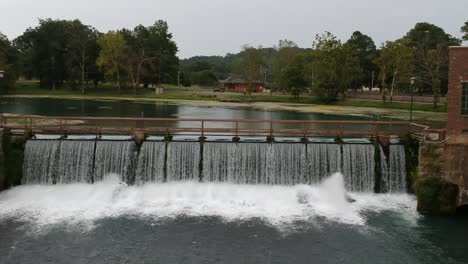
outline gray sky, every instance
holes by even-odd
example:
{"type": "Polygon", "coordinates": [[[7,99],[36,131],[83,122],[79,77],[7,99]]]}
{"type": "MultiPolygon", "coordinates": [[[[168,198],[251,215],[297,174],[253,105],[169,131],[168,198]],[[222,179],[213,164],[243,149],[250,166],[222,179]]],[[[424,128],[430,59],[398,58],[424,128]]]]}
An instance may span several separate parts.
{"type": "Polygon", "coordinates": [[[461,36],[460,29],[464,22],[468,20],[468,0],[301,0],[279,1],[275,0],[0,0],[0,30],[11,39],[21,34],[28,27],[37,25],[38,18],[70,19],[79,18],[83,23],[91,25],[103,32],[111,29],[132,28],[139,24],[149,25],[159,18],[167,21],[179,47],[179,57],[184,58],[196,55],[223,55],[228,52],[238,52],[243,44],[273,46],[281,39],[291,39],[303,47],[310,47],[317,32],[330,31],[342,39],[347,39],[353,31],[358,30],[371,36],[379,46],[384,40],[391,40],[401,37],[417,22],[425,21],[433,23],[443,28],[449,33],[457,37],[461,36]]]}

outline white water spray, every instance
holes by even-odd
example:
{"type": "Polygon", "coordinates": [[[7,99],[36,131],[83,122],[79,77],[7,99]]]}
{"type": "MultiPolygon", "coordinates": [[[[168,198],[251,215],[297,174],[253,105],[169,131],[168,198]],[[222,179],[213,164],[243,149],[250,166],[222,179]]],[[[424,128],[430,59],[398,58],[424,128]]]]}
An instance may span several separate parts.
{"type": "Polygon", "coordinates": [[[343,175],[337,173],[321,184],[314,186],[300,185],[296,186],[240,185],[221,183],[182,182],[161,184],[148,184],[140,186],[128,186],[120,181],[120,176],[105,176],[106,181],[93,184],[45,185],[20,186],[0,194],[0,219],[12,218],[31,222],[41,226],[63,223],[69,224],[92,223],[100,219],[130,215],[147,219],[158,219],[175,218],[181,215],[194,216],[217,216],[229,221],[239,221],[255,218],[260,218],[274,225],[292,224],[297,221],[313,221],[317,218],[323,218],[345,224],[362,225],[366,224],[366,212],[370,211],[392,210],[410,214],[415,211],[415,202],[412,196],[404,195],[350,194],[357,202],[349,203],[346,198],[343,175]]]}

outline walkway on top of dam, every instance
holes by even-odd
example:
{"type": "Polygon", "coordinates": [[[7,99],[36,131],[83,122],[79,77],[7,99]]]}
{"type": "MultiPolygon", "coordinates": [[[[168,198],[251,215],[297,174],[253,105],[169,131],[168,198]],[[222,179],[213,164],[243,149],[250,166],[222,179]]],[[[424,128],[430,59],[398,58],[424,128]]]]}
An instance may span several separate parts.
{"type": "Polygon", "coordinates": [[[183,134],[204,136],[208,135],[239,136],[260,136],[273,137],[277,136],[296,137],[307,137],[316,136],[339,137],[347,136],[358,137],[388,137],[395,136],[402,137],[408,135],[422,141],[441,141],[445,139],[445,130],[432,128],[428,125],[401,121],[360,121],[338,120],[261,120],[239,119],[188,119],[166,118],[127,118],[105,117],[60,117],[17,115],[8,115],[0,114],[0,128],[20,133],[28,133],[35,134],[39,133],[74,134],[133,134],[156,135],[176,135],[183,134]]]}

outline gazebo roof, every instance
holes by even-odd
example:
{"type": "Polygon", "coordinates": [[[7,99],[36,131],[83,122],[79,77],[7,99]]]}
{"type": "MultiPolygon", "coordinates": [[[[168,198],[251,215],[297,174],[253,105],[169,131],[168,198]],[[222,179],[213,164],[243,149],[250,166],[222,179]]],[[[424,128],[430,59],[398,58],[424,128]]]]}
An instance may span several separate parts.
{"type": "MultiPolygon", "coordinates": [[[[230,84],[244,84],[248,83],[240,76],[236,75],[230,75],[229,77],[222,81],[223,83],[230,84]]],[[[263,83],[263,81],[258,80],[254,82],[257,83],[263,83]]]]}

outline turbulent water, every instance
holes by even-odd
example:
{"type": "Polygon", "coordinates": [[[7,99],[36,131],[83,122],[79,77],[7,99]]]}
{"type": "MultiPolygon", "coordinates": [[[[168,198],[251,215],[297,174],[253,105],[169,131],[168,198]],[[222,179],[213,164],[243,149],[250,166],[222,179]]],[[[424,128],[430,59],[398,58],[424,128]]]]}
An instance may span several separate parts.
{"type": "Polygon", "coordinates": [[[409,195],[391,196],[379,196],[368,194],[351,194],[357,200],[354,204],[347,201],[346,192],[342,174],[335,174],[321,184],[312,186],[308,185],[286,186],[252,185],[239,185],[223,183],[208,183],[188,182],[157,184],[147,184],[140,186],[130,186],[120,183],[120,176],[108,174],[105,181],[93,184],[41,185],[31,185],[21,186],[0,194],[0,218],[18,216],[25,221],[30,221],[40,226],[44,226],[62,223],[91,223],[102,218],[129,215],[148,217],[158,219],[182,215],[193,216],[219,216],[229,221],[234,221],[253,218],[260,218],[274,225],[292,224],[296,221],[324,217],[332,221],[355,225],[363,225],[367,222],[361,210],[395,210],[408,213],[414,221],[415,200],[409,195]]]}
{"type": "Polygon", "coordinates": [[[119,175],[108,175],[105,181],[93,184],[25,185],[0,193],[0,263],[144,263],[360,263],[451,263],[458,264],[465,263],[468,249],[462,242],[468,229],[464,220],[450,221],[425,218],[417,214],[415,197],[405,194],[378,194],[346,193],[344,177],[337,173],[320,184],[310,185],[282,186],[187,182],[151,183],[131,186],[121,183],[119,175]],[[348,202],[347,196],[355,199],[353,203],[348,202]]]}
{"type": "MultiPolygon", "coordinates": [[[[102,168],[113,164],[109,172],[122,171],[126,176],[109,173],[90,184],[87,176],[55,169],[58,163],[73,168],[74,162],[84,164],[83,175],[87,175],[91,158],[75,159],[63,151],[87,155],[94,144],[81,144],[77,141],[36,141],[27,142],[25,157],[29,163],[25,164],[25,185],[0,193],[0,263],[12,264],[59,263],[284,263],[442,263],[459,264],[466,263],[468,248],[464,243],[468,231],[466,220],[429,218],[421,216],[416,211],[415,196],[401,193],[377,194],[359,191],[369,190],[373,183],[373,145],[308,144],[204,143],[202,150],[199,143],[191,142],[144,142],[137,159],[134,142],[116,141],[97,142],[95,162],[102,163],[102,168]],[[128,175],[134,163],[138,163],[136,170],[136,185],[127,185],[128,175]],[[360,171],[364,172],[362,178],[356,178],[360,171]],[[331,176],[333,170],[343,171],[331,176]]],[[[389,148],[387,156],[382,149],[381,165],[386,172],[385,183],[393,193],[404,189],[404,151],[397,146],[389,148]]]]}

